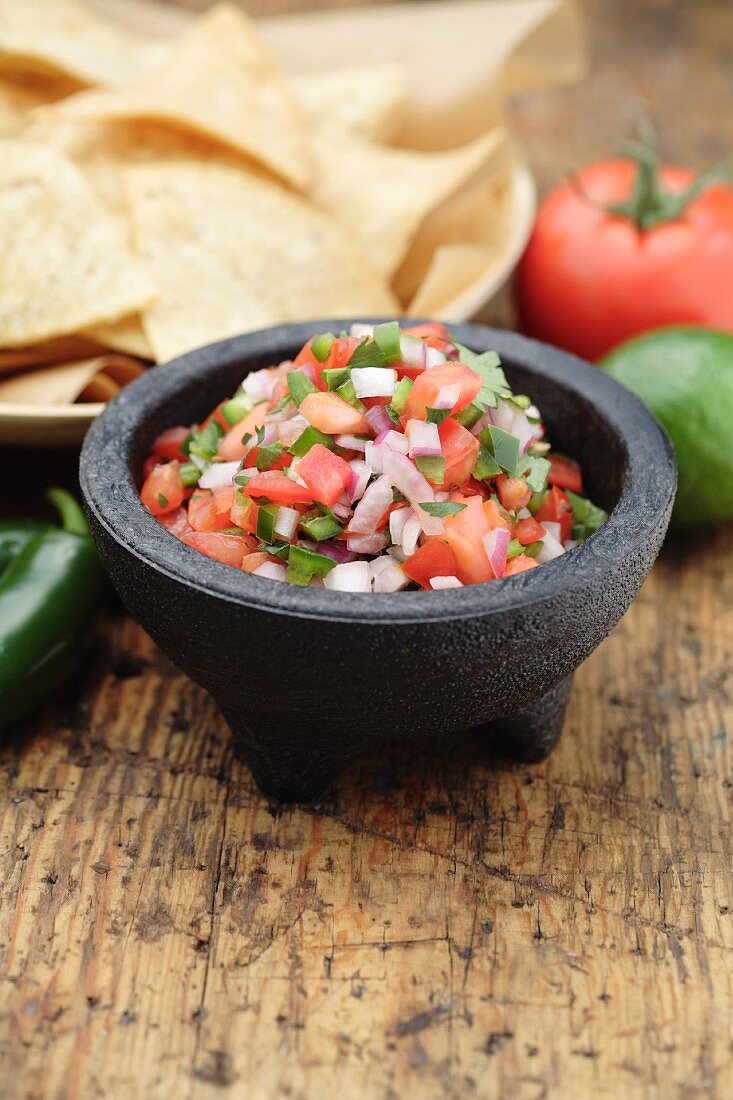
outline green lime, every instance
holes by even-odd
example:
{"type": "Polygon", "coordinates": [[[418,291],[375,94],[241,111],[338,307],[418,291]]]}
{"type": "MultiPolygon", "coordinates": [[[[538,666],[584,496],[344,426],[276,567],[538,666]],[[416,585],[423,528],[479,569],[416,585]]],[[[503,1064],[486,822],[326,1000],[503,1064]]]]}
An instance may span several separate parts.
{"type": "Polygon", "coordinates": [[[678,529],[709,525],[733,519],[733,335],[694,326],[679,326],[652,331],[622,344],[598,364],[618,381],[638,395],[666,429],[674,445],[679,473],[679,486],[671,524],[678,529]]]}

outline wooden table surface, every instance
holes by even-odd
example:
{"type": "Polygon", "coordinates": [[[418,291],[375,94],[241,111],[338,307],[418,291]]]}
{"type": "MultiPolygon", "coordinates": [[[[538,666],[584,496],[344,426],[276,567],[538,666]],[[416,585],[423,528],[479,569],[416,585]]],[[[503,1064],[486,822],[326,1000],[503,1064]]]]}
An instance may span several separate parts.
{"type": "MultiPolygon", "coordinates": [[[[258,795],[211,700],[177,671],[121,609],[109,616],[81,676],[54,702],[13,731],[0,756],[0,1095],[15,1098],[197,1098],[214,1100],[489,1097],[722,1097],[731,1095],[733,982],[733,778],[728,734],[733,726],[733,531],[670,541],[632,611],[578,674],[564,737],[549,761],[529,768],[487,762],[468,737],[414,747],[389,746],[348,773],[329,800],[313,809],[279,809],[258,795]]],[[[595,2],[586,3],[592,39],[593,73],[583,86],[515,103],[512,118],[544,186],[572,165],[613,148],[642,110],[658,121],[667,153],[699,165],[733,146],[733,11],[727,3],[595,2]]],[[[6,455],[3,473],[21,479],[26,459],[6,455]]]]}

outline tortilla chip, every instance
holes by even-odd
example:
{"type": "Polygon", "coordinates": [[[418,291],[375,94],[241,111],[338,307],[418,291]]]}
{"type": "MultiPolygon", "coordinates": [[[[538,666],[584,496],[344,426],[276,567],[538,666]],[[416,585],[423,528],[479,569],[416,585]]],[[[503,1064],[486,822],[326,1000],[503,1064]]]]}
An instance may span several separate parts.
{"type": "Polygon", "coordinates": [[[68,85],[63,81],[39,79],[32,77],[19,77],[15,79],[0,76],[0,138],[14,137],[28,124],[32,111],[38,106],[51,103],[68,94],[68,85]]]}
{"type": "Polygon", "coordinates": [[[405,312],[411,317],[427,317],[448,321],[455,320],[455,303],[475,285],[485,279],[487,274],[501,258],[497,253],[481,245],[457,244],[441,246],[434,253],[431,264],[416,294],[405,312]]]}
{"type": "Polygon", "coordinates": [[[111,324],[100,324],[86,330],[85,335],[104,347],[142,359],[154,361],[155,355],[144,330],[140,314],[136,314],[111,324]]]}
{"type": "Polygon", "coordinates": [[[101,322],[112,322],[140,310],[153,296],[152,284],[135,260],[116,221],[103,208],[77,167],[54,149],[29,142],[10,140],[0,143],[0,240],[2,244],[3,277],[0,281],[0,347],[23,346],[74,333],[101,322]]]}
{"type": "Polygon", "coordinates": [[[499,252],[506,243],[512,216],[511,198],[505,174],[501,172],[493,182],[482,177],[475,185],[466,188],[427,216],[391,283],[401,301],[410,303],[427,274],[437,250],[444,246],[461,244],[478,245],[499,252]]]}
{"type": "Polygon", "coordinates": [[[138,119],[130,120],[116,119],[101,121],[61,117],[56,110],[48,110],[33,119],[23,135],[28,139],[52,145],[69,157],[83,172],[97,194],[111,211],[126,218],[127,210],[123,184],[123,173],[126,167],[172,160],[185,160],[213,162],[242,167],[257,174],[268,175],[263,168],[244,155],[217,142],[183,130],[175,130],[160,122],[138,119]]]}
{"type": "Polygon", "coordinates": [[[156,63],[167,48],[131,33],[95,14],[91,4],[82,0],[0,0],[0,72],[24,72],[65,76],[73,81],[76,87],[130,80],[156,63]]]}
{"type": "Polygon", "coordinates": [[[158,359],[163,361],[201,344],[281,322],[364,313],[394,313],[397,303],[384,281],[372,271],[350,236],[320,210],[276,184],[226,166],[173,163],[129,169],[126,175],[136,245],[161,294],[143,313],[145,329],[158,359]]]}
{"type": "Polygon", "coordinates": [[[102,377],[108,387],[114,387],[115,392],[143,372],[144,368],[138,361],[121,356],[111,355],[88,358],[24,372],[0,381],[0,404],[39,406],[61,406],[71,404],[80,399],[89,400],[93,398],[83,396],[90,385],[102,377]]]}
{"type": "Polygon", "coordinates": [[[406,103],[406,76],[404,68],[395,63],[376,66],[337,69],[293,77],[289,84],[309,119],[316,125],[328,124],[366,140],[390,142],[399,132],[406,103]]]}
{"type": "Polygon", "coordinates": [[[218,141],[250,156],[297,188],[304,188],[311,180],[312,168],[306,121],[274,61],[266,53],[245,14],[228,4],[219,4],[199,19],[174,43],[162,67],[123,89],[100,89],[72,96],[57,108],[66,117],[95,119],[130,118],[154,119],[218,141]]]}
{"type": "Polygon", "coordinates": [[[95,356],[103,352],[105,348],[90,339],[76,335],[59,338],[27,347],[0,349],[0,375],[8,374],[33,368],[95,356]]]}
{"type": "Polygon", "coordinates": [[[316,136],[317,180],[312,193],[314,200],[355,236],[376,268],[388,279],[397,271],[426,217],[460,190],[490,171],[493,160],[504,141],[504,131],[496,130],[461,148],[439,153],[423,153],[371,145],[323,127],[316,136]]]}

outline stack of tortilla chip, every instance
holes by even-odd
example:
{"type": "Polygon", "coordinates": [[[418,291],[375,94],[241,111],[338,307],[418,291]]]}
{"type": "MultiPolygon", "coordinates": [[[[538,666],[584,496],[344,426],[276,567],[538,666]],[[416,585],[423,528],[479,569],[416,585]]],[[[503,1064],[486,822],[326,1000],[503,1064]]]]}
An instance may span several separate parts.
{"type": "Polygon", "coordinates": [[[0,403],[34,391],[42,404],[88,398],[109,395],[135,373],[135,364],[167,360],[203,343],[279,322],[358,314],[435,313],[487,269],[501,250],[506,227],[507,137],[500,127],[457,148],[428,152],[395,147],[405,100],[404,74],[398,64],[337,67],[306,75],[283,71],[266,51],[252,22],[232,4],[220,2],[171,41],[145,38],[100,17],[85,0],[0,0],[0,239],[4,244],[0,294],[0,403]],[[35,375],[18,386],[18,372],[32,369],[35,375]]]}

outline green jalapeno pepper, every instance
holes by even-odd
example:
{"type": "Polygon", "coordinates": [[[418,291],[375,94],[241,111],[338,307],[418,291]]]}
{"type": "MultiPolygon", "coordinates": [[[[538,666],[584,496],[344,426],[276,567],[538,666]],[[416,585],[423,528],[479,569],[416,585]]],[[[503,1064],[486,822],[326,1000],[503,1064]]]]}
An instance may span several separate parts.
{"type": "Polygon", "coordinates": [[[31,710],[67,678],[79,662],[85,642],[107,590],[107,581],[93,545],[83,513],[74,498],[63,490],[53,489],[46,494],[60,515],[62,527],[53,527],[31,521],[0,524],[0,727],[31,710]]]}

